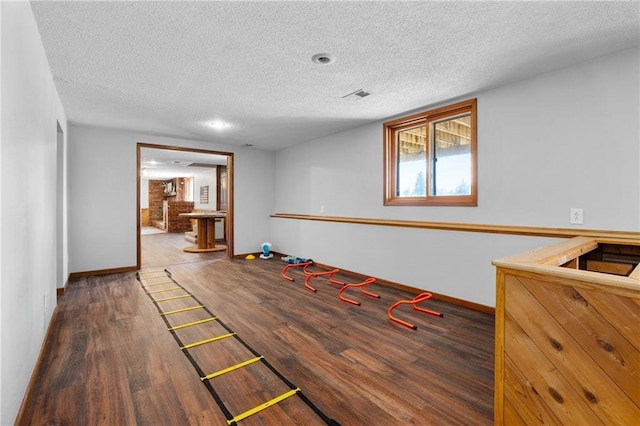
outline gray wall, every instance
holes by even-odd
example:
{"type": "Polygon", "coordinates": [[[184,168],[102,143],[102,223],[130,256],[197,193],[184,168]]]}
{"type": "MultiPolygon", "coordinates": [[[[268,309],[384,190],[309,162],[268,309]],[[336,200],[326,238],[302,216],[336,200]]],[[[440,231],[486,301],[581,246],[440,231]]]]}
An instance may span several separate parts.
{"type": "Polygon", "coordinates": [[[14,422],[38,356],[56,301],[57,269],[61,269],[60,276],[67,276],[66,239],[58,246],[56,234],[59,223],[63,236],[66,232],[65,217],[65,193],[57,195],[57,121],[66,136],[67,130],[66,118],[59,99],[31,9],[29,2],[0,2],[1,79],[0,148],[0,357],[0,424],[7,425],[14,422]],[[56,205],[59,200],[62,204],[62,218],[58,219],[56,205]],[[57,250],[63,250],[58,261],[57,250]]]}
{"type": "Polygon", "coordinates": [[[260,243],[269,239],[269,215],[273,210],[274,188],[273,182],[275,159],[274,152],[240,148],[209,142],[177,139],[137,133],[129,131],[69,126],[69,272],[93,271],[136,265],[136,171],[136,148],[138,142],[228,152],[234,152],[235,234],[235,252],[239,254],[260,251],[260,243]]]}
{"type": "MultiPolygon", "coordinates": [[[[639,65],[638,49],[604,57],[528,80],[461,98],[478,97],[478,207],[383,207],[382,168],[383,160],[382,121],[277,152],[276,162],[276,212],[319,215],[324,205],[324,215],[389,219],[568,228],[570,207],[584,208],[584,229],[640,231],[639,65]],[[305,191],[288,192],[292,182],[305,191]]],[[[490,306],[495,306],[495,273],[490,260],[553,243],[556,239],[430,230],[422,230],[277,219],[271,219],[273,250],[310,258],[320,262],[490,306]]]]}

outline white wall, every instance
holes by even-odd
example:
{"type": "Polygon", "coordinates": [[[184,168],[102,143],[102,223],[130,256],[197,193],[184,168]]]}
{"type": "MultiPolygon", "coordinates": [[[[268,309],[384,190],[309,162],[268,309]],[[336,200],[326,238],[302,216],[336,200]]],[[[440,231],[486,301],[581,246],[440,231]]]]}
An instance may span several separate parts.
{"type": "Polygon", "coordinates": [[[141,178],[140,181],[140,209],[144,209],[149,207],[149,179],[147,178],[141,178]]]}
{"type": "Polygon", "coordinates": [[[194,179],[194,209],[205,210],[216,210],[216,187],[217,183],[216,168],[206,168],[194,169],[193,175],[194,179]],[[200,202],[200,186],[209,186],[209,202],[205,204],[200,202]]]}
{"type": "MultiPolygon", "coordinates": [[[[0,164],[3,163],[3,139],[2,135],[3,131],[3,104],[2,99],[4,98],[2,89],[3,85],[3,62],[2,47],[3,33],[2,28],[3,16],[2,12],[3,8],[0,2],[0,164]]],[[[3,209],[2,192],[1,193],[3,179],[2,178],[2,174],[0,171],[0,308],[3,304],[2,290],[3,284],[2,266],[3,258],[3,248],[1,243],[2,239],[3,217],[2,213],[3,209]]],[[[3,324],[2,315],[0,315],[0,383],[4,383],[3,378],[2,360],[3,346],[3,324]]],[[[2,423],[2,419],[9,416],[4,414],[5,410],[3,408],[3,390],[0,384],[0,424],[2,423]]],[[[7,409],[8,411],[13,409],[7,409]]]]}
{"type": "Polygon", "coordinates": [[[56,175],[57,121],[66,135],[66,118],[57,93],[29,2],[0,2],[1,42],[1,98],[0,189],[0,230],[1,238],[0,261],[0,343],[0,424],[7,425],[14,422],[42,345],[46,328],[50,321],[56,302],[56,175]]]}
{"type": "Polygon", "coordinates": [[[93,271],[132,266],[136,264],[136,149],[138,142],[230,152],[234,152],[235,170],[235,253],[240,254],[259,250],[259,245],[269,236],[269,215],[273,210],[273,181],[275,158],[274,152],[244,149],[218,143],[176,139],[126,131],[85,127],[69,126],[69,272],[93,271]]]}
{"type": "MultiPolygon", "coordinates": [[[[551,227],[569,227],[570,207],[584,207],[584,229],[640,231],[640,179],[639,82],[638,49],[633,49],[518,83],[461,98],[478,97],[478,171],[479,195],[477,207],[383,207],[382,172],[383,157],[382,121],[278,152],[276,158],[276,212],[318,215],[323,205],[325,215],[394,219],[551,227]]],[[[495,306],[495,273],[491,260],[553,243],[556,239],[427,230],[422,230],[277,219],[271,219],[273,250],[311,258],[320,262],[490,306],[495,306]]]]}

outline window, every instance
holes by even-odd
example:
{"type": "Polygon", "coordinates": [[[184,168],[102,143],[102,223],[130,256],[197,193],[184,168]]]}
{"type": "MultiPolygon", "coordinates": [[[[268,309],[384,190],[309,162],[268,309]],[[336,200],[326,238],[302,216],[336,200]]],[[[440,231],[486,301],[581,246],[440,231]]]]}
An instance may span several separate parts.
{"type": "Polygon", "coordinates": [[[384,205],[404,205],[477,206],[477,184],[476,161],[477,154],[476,133],[476,98],[452,105],[384,123],[384,205]]]}

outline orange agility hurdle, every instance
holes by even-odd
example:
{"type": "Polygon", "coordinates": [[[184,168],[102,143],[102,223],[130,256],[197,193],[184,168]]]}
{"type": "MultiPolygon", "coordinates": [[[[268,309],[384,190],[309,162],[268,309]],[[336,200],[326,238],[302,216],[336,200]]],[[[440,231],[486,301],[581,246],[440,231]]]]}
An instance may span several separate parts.
{"type": "Polygon", "coordinates": [[[293,282],[294,282],[294,278],[287,275],[286,273],[289,268],[302,266],[304,267],[304,271],[306,274],[306,269],[309,265],[313,264],[313,261],[309,261],[307,262],[291,264],[287,264],[284,268],[282,272],[282,277],[287,280],[293,282]]]}
{"type": "Polygon", "coordinates": [[[340,299],[345,302],[359,306],[362,304],[357,301],[352,300],[345,297],[341,294],[348,288],[357,287],[360,289],[361,293],[374,298],[380,298],[380,296],[376,294],[369,292],[364,289],[364,286],[369,285],[375,282],[375,278],[367,278],[366,280],[360,283],[354,284],[346,284],[339,290],[338,294],[340,299]]]}
{"type": "Polygon", "coordinates": [[[303,273],[306,275],[304,283],[305,287],[312,292],[316,292],[316,289],[310,285],[311,279],[321,276],[327,276],[329,282],[338,285],[342,286],[338,293],[339,298],[345,302],[359,306],[362,303],[344,297],[342,294],[347,288],[356,287],[360,289],[361,293],[374,298],[380,298],[379,295],[369,292],[364,289],[364,286],[369,285],[375,282],[375,278],[369,278],[360,283],[349,284],[336,280],[333,276],[338,273],[340,273],[340,270],[336,268],[331,270],[316,272],[312,272],[308,271],[308,267],[314,263],[310,258],[307,262],[293,263],[287,264],[283,269],[281,274],[284,279],[293,282],[294,278],[288,275],[287,272],[291,267],[303,266],[303,273]]]}
{"type": "Polygon", "coordinates": [[[427,300],[431,298],[432,294],[428,292],[425,292],[415,296],[413,300],[402,300],[395,303],[388,309],[388,317],[393,321],[415,330],[417,329],[417,326],[400,319],[393,316],[392,311],[397,307],[404,304],[411,304],[415,310],[416,310],[436,316],[443,317],[443,314],[430,310],[423,308],[417,306],[417,304],[427,300]]]}
{"type": "Polygon", "coordinates": [[[316,293],[316,289],[309,284],[309,282],[312,278],[320,276],[328,275],[328,279],[331,283],[343,286],[343,283],[334,279],[333,275],[340,272],[339,268],[328,271],[318,272],[308,272],[305,267],[304,271],[307,275],[304,283],[306,288],[316,293]]]}
{"type": "Polygon", "coordinates": [[[293,282],[294,278],[288,275],[287,274],[288,269],[292,267],[301,266],[303,267],[303,271],[306,275],[305,279],[304,284],[307,289],[316,293],[316,289],[309,284],[310,280],[315,277],[327,275],[330,282],[341,286],[345,284],[333,278],[333,274],[339,273],[339,269],[334,269],[329,271],[313,272],[308,271],[307,268],[313,264],[313,261],[309,261],[307,262],[300,263],[294,264],[287,264],[284,268],[282,272],[282,277],[287,280],[293,282]]]}

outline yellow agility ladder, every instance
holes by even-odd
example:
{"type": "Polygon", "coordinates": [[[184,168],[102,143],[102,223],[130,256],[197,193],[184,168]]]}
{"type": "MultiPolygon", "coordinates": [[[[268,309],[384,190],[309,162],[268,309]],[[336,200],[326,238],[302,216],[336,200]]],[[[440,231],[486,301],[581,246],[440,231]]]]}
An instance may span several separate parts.
{"type": "Polygon", "coordinates": [[[197,372],[200,378],[212,396],[227,419],[227,425],[233,425],[248,417],[272,406],[292,396],[296,395],[316,413],[329,426],[341,426],[338,422],[326,415],[305,396],[302,391],[280,373],[261,355],[253,349],[215,315],[191,293],[172,278],[170,271],[165,270],[150,270],[136,272],[136,278],[140,283],[144,291],[154,304],[180,348],[197,372]],[[276,397],[240,414],[234,416],[228,409],[211,383],[211,379],[252,364],[259,361],[291,389],[276,397]],[[244,346],[255,357],[207,375],[188,351],[192,348],[224,339],[233,337],[244,346]],[[228,333],[188,344],[183,343],[175,331],[185,328],[200,325],[214,320],[225,329],[228,333]],[[174,326],[169,323],[166,316],[200,309],[207,313],[210,317],[205,319],[174,326]],[[173,300],[191,298],[197,304],[190,307],[168,311],[164,311],[161,307],[163,302],[173,300]],[[155,286],[170,284],[174,287],[160,288],[155,286]],[[158,279],[164,279],[164,281],[154,281],[158,279]],[[176,294],[179,290],[183,294],[176,294]],[[171,295],[165,295],[161,293],[168,293],[171,295]],[[164,296],[158,298],[154,296],[164,296]]]}

